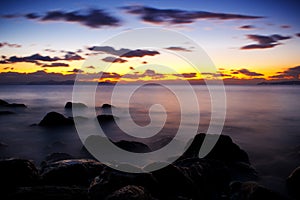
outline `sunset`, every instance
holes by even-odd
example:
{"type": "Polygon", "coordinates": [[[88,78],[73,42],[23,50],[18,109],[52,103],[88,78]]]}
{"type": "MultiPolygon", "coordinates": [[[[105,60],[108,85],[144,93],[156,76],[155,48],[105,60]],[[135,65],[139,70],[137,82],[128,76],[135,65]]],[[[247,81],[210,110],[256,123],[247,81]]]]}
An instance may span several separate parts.
{"type": "Polygon", "coordinates": [[[252,0],[213,1],[195,0],[188,1],[172,0],[143,0],[139,1],[123,0],[105,1],[77,0],[69,1],[5,0],[0,3],[0,189],[2,199],[21,200],[27,199],[36,200],[206,200],[300,200],[300,86],[300,20],[299,2],[291,0],[265,1],[252,0]]]}

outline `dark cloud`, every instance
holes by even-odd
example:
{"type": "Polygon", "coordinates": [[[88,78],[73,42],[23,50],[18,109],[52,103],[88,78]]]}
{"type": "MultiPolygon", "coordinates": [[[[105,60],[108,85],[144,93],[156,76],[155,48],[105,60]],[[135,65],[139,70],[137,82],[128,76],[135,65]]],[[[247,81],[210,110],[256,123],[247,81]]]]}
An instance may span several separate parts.
{"type": "Polygon", "coordinates": [[[297,33],[296,36],[299,37],[300,37],[300,33],[297,33]]]}
{"type": "Polygon", "coordinates": [[[102,79],[109,78],[114,79],[118,79],[122,77],[121,75],[115,72],[100,72],[100,74],[102,79]]]}
{"type": "Polygon", "coordinates": [[[143,61],[142,64],[147,64],[148,62],[147,61],[143,61]]]}
{"type": "Polygon", "coordinates": [[[67,72],[71,73],[69,72],[74,73],[80,73],[84,72],[84,71],[80,69],[75,68],[72,70],[67,72]]]}
{"type": "Polygon", "coordinates": [[[69,67],[69,64],[63,63],[52,63],[50,64],[45,64],[41,66],[45,68],[48,67],[69,67]]]}
{"type": "Polygon", "coordinates": [[[296,66],[296,67],[289,68],[286,70],[281,72],[277,72],[277,75],[269,76],[269,78],[278,79],[288,79],[292,78],[295,79],[300,80],[300,66],[296,66]]]}
{"type": "Polygon", "coordinates": [[[244,74],[244,75],[253,77],[260,76],[264,76],[264,74],[258,73],[252,71],[248,71],[250,70],[244,68],[244,69],[237,70],[236,72],[241,73],[239,74],[244,74]]]}
{"type": "Polygon", "coordinates": [[[57,57],[43,56],[39,54],[34,54],[30,56],[21,57],[13,56],[10,57],[5,59],[0,62],[1,64],[5,64],[21,62],[27,62],[34,63],[38,65],[42,65],[39,61],[49,62],[62,61],[68,61],[79,60],[83,60],[84,58],[74,53],[72,54],[67,54],[62,58],[57,57]]]}
{"type": "Polygon", "coordinates": [[[283,36],[276,34],[273,35],[268,36],[260,35],[247,35],[248,39],[250,39],[257,42],[256,44],[252,44],[241,47],[240,49],[244,50],[255,49],[261,49],[272,48],[276,46],[282,44],[278,42],[281,40],[286,40],[292,38],[289,36],[283,36]]]}
{"type": "Polygon", "coordinates": [[[228,77],[231,77],[231,75],[218,72],[214,73],[210,72],[202,72],[201,75],[203,75],[213,78],[226,77],[230,76],[228,77]]]}
{"type": "Polygon", "coordinates": [[[128,58],[137,57],[152,56],[160,54],[158,51],[144,50],[139,49],[133,50],[122,48],[118,50],[114,49],[113,47],[107,46],[95,46],[87,48],[92,51],[96,51],[105,53],[110,54],[121,57],[126,57],[128,58]]]}
{"type": "Polygon", "coordinates": [[[139,15],[142,20],[146,22],[157,24],[189,24],[201,19],[211,19],[226,20],[249,19],[254,19],[263,18],[260,16],[254,16],[238,14],[222,13],[217,13],[201,11],[190,11],[174,9],[159,9],[150,7],[142,6],[124,6],[126,7],[122,7],[122,9],[131,14],[139,15]]]}
{"type": "Polygon", "coordinates": [[[102,60],[106,62],[117,63],[122,63],[129,62],[126,60],[121,58],[113,57],[109,57],[111,56],[107,57],[106,57],[102,59],[102,60]]]}
{"type": "Polygon", "coordinates": [[[246,30],[250,30],[255,29],[255,26],[251,25],[243,25],[245,26],[240,26],[239,29],[246,30]]]}
{"type": "Polygon", "coordinates": [[[180,74],[175,74],[173,75],[181,77],[186,78],[193,78],[197,77],[197,73],[184,73],[180,74]]]}
{"type": "Polygon", "coordinates": [[[82,25],[86,26],[90,28],[100,28],[106,26],[115,27],[113,26],[118,26],[120,25],[120,21],[119,19],[100,9],[92,9],[88,10],[81,10],[73,11],[69,12],[60,10],[50,11],[44,14],[45,15],[41,15],[34,13],[29,13],[24,15],[25,18],[33,20],[44,21],[56,21],[69,22],[78,23],[82,25]]]}
{"type": "Polygon", "coordinates": [[[53,53],[58,51],[51,49],[44,49],[44,51],[53,53]]]}
{"type": "Polygon", "coordinates": [[[0,44],[0,48],[7,46],[8,47],[19,48],[22,46],[18,44],[12,44],[7,42],[3,42],[1,43],[0,44]]]}
{"type": "Polygon", "coordinates": [[[169,47],[165,48],[165,49],[173,51],[181,51],[190,52],[192,51],[183,47],[173,46],[171,47],[169,47]]]}
{"type": "Polygon", "coordinates": [[[128,68],[131,70],[135,70],[135,68],[131,66],[131,67],[128,68]]]}
{"type": "Polygon", "coordinates": [[[88,66],[84,68],[91,69],[95,69],[95,67],[93,66],[88,66]]]}
{"type": "Polygon", "coordinates": [[[292,27],[289,25],[281,25],[280,27],[284,29],[287,29],[292,27]]]}

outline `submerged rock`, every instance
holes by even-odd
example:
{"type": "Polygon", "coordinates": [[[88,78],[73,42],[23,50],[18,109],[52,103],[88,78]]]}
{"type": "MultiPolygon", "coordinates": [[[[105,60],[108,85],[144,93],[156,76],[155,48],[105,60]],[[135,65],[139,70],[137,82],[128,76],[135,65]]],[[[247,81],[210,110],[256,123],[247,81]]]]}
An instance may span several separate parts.
{"type": "Polygon", "coordinates": [[[41,170],[42,176],[42,180],[44,184],[53,185],[71,185],[88,186],[93,178],[100,174],[105,166],[101,163],[94,160],[82,159],[72,159],[68,160],[62,160],[44,165],[41,170]]]}
{"type": "Polygon", "coordinates": [[[33,163],[31,161],[23,159],[6,159],[4,160],[0,160],[0,187],[3,192],[8,192],[13,190],[17,187],[22,186],[30,186],[34,185],[38,182],[39,178],[39,174],[37,169],[33,163]]]}
{"type": "Polygon", "coordinates": [[[87,108],[87,106],[85,104],[81,103],[68,102],[66,103],[64,108],[68,109],[77,108],[87,108]]]}
{"type": "Polygon", "coordinates": [[[132,185],[128,185],[114,192],[105,198],[105,200],[155,200],[148,191],[146,191],[143,187],[139,186],[132,185]]]}
{"type": "Polygon", "coordinates": [[[300,167],[297,168],[291,173],[287,179],[287,187],[288,191],[292,197],[293,196],[296,199],[300,199],[300,167]]]}
{"type": "Polygon", "coordinates": [[[243,182],[245,183],[237,182],[233,182],[230,186],[230,199],[233,200],[263,200],[267,199],[278,200],[284,200],[287,199],[281,196],[281,195],[262,186],[261,186],[254,182],[243,182]]]}
{"type": "Polygon", "coordinates": [[[38,125],[40,126],[51,127],[59,126],[72,125],[74,124],[74,122],[72,118],[67,118],[63,115],[59,113],[55,112],[49,112],[51,113],[47,113],[47,115],[42,119],[38,125]]]}

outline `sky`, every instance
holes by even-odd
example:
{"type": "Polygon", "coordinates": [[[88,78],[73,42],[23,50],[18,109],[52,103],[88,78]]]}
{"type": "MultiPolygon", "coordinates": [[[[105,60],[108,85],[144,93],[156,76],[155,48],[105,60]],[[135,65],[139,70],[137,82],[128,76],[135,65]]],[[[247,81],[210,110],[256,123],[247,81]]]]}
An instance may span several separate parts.
{"type": "Polygon", "coordinates": [[[191,1],[173,0],[158,1],[160,0],[124,1],[118,0],[110,1],[74,0],[57,1],[12,0],[0,2],[0,84],[26,83],[33,81],[46,81],[51,80],[58,81],[73,80],[78,73],[87,81],[109,81],[114,82],[121,81],[130,82],[156,80],[174,81],[183,79],[196,83],[204,79],[222,79],[225,83],[240,84],[253,84],[266,81],[300,80],[300,13],[298,9],[300,5],[298,1],[284,0],[275,1],[267,0],[263,1],[255,0],[250,1],[238,0],[225,1],[189,0],[191,1]],[[178,41],[165,46],[159,35],[152,34],[136,36],[136,44],[126,42],[126,39],[109,42],[123,33],[143,28],[161,28],[176,32],[190,39],[193,43],[178,41]],[[177,55],[196,56],[200,53],[195,46],[199,46],[207,55],[214,65],[215,70],[210,70],[202,63],[197,66],[201,72],[191,66],[177,55]],[[138,46],[140,40],[155,40],[152,47],[138,46]],[[100,67],[110,64],[109,70],[100,67]],[[163,66],[167,66],[173,70],[165,70],[163,66]],[[94,62],[89,61],[95,56],[94,62]]]}

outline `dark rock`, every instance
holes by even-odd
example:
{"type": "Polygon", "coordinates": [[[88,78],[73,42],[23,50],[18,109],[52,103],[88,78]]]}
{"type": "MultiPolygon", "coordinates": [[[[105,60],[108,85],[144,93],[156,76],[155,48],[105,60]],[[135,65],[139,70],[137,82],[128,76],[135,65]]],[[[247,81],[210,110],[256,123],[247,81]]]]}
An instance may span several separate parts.
{"type": "Polygon", "coordinates": [[[1,99],[0,100],[0,106],[4,106],[9,104],[9,103],[1,99]]]}
{"type": "Polygon", "coordinates": [[[6,115],[15,114],[15,112],[9,111],[0,111],[0,117],[2,115],[6,115]]]}
{"type": "Polygon", "coordinates": [[[288,191],[292,197],[293,196],[296,199],[300,199],[300,167],[297,168],[291,173],[287,179],[287,187],[288,191]]]}
{"type": "Polygon", "coordinates": [[[110,108],[115,107],[109,104],[105,104],[107,103],[103,104],[102,104],[101,108],[110,108]]]}
{"type": "MultiPolygon", "coordinates": [[[[250,164],[248,156],[246,152],[240,148],[237,144],[233,143],[232,139],[229,136],[225,135],[220,135],[220,136],[216,144],[211,151],[205,158],[210,159],[219,160],[228,163],[238,162],[242,162],[250,164]]],[[[183,158],[189,158],[198,157],[199,151],[203,142],[204,138],[206,137],[210,138],[217,137],[219,136],[216,135],[197,134],[199,135],[196,135],[191,144],[186,151],[182,157],[183,158]]]]}
{"type": "Polygon", "coordinates": [[[33,187],[24,187],[18,188],[16,192],[8,197],[10,198],[8,199],[17,200],[22,200],[26,199],[35,200],[83,200],[88,200],[87,192],[87,188],[77,187],[73,187],[53,186],[37,186],[33,187]]]}
{"type": "Polygon", "coordinates": [[[47,156],[45,160],[48,163],[52,163],[57,161],[64,160],[74,159],[74,157],[66,153],[56,152],[58,153],[53,153],[47,156]]]}
{"type": "Polygon", "coordinates": [[[23,186],[30,186],[34,185],[38,182],[39,178],[39,174],[37,169],[33,163],[31,161],[22,159],[6,159],[4,160],[0,160],[0,189],[4,192],[8,192],[13,191],[16,187],[23,186]]]}
{"type": "Polygon", "coordinates": [[[150,193],[147,192],[143,187],[139,186],[132,185],[128,185],[114,192],[110,195],[105,198],[105,200],[154,200],[150,193]]]}
{"type": "Polygon", "coordinates": [[[230,199],[233,200],[264,200],[268,199],[277,200],[284,200],[287,199],[281,196],[281,195],[262,186],[261,186],[254,182],[243,182],[245,183],[237,182],[233,182],[230,186],[230,199]]]}
{"type": "Polygon", "coordinates": [[[108,122],[113,122],[114,121],[116,117],[112,116],[114,115],[104,114],[100,114],[102,115],[99,115],[98,114],[97,119],[99,123],[108,122]]]}
{"type": "Polygon", "coordinates": [[[117,146],[125,150],[138,153],[144,153],[151,152],[151,150],[146,144],[139,142],[134,141],[130,141],[120,140],[122,141],[115,142],[113,143],[117,146]]]}
{"type": "Polygon", "coordinates": [[[68,102],[65,104],[65,108],[67,109],[78,108],[87,108],[87,106],[85,104],[81,103],[68,102]]]}
{"type": "Polygon", "coordinates": [[[7,147],[9,146],[5,143],[0,141],[0,147],[7,147]]]}
{"type": "Polygon", "coordinates": [[[61,160],[56,162],[50,163],[42,167],[42,180],[44,184],[53,185],[73,185],[88,186],[93,178],[100,174],[104,167],[103,164],[94,160],[80,159],[72,159],[68,160],[61,160]]]}
{"type": "Polygon", "coordinates": [[[51,113],[47,113],[47,115],[40,121],[39,126],[53,127],[58,126],[73,125],[74,123],[74,122],[71,118],[67,118],[63,115],[59,113],[55,112],[49,112],[51,113]]]}
{"type": "Polygon", "coordinates": [[[24,104],[12,103],[13,104],[8,104],[4,106],[6,107],[19,108],[24,108],[28,107],[24,104]]]}
{"type": "Polygon", "coordinates": [[[93,182],[91,184],[89,190],[89,195],[90,199],[94,200],[99,199],[103,199],[117,190],[128,185],[136,185],[141,186],[145,188],[154,195],[159,193],[159,189],[157,185],[157,183],[153,177],[150,173],[136,173],[138,174],[131,173],[127,173],[115,170],[108,168],[106,168],[99,176],[95,178],[93,182]]]}

